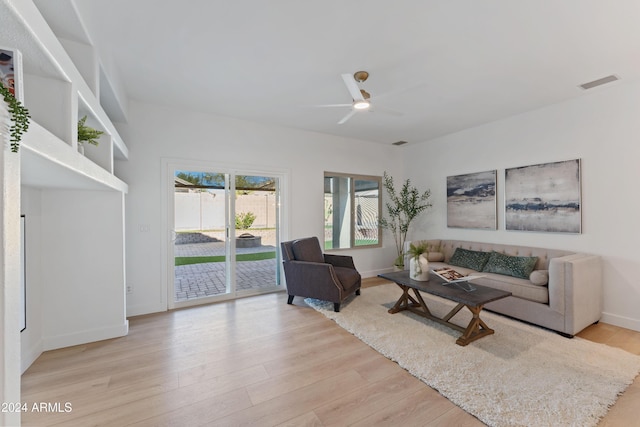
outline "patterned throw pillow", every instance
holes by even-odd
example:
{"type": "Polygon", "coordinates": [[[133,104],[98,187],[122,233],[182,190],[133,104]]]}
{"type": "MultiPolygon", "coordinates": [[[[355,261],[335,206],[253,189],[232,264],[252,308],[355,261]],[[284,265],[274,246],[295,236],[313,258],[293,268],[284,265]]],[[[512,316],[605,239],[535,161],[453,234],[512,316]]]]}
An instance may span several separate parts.
{"type": "Polygon", "coordinates": [[[484,267],[483,272],[487,272],[501,274],[526,279],[528,279],[538,260],[538,257],[527,257],[511,256],[492,251],[488,261],[484,267]]]}
{"type": "Polygon", "coordinates": [[[456,249],[449,262],[449,264],[461,267],[469,268],[478,271],[482,271],[485,265],[489,259],[491,253],[487,252],[476,251],[459,248],[456,249]]]}

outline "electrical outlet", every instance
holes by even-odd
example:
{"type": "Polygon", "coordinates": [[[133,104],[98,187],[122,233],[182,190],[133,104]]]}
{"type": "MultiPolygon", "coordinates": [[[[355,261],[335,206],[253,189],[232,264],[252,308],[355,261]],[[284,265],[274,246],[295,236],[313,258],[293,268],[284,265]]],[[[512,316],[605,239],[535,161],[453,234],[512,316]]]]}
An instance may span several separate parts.
{"type": "Polygon", "coordinates": [[[129,284],[127,284],[126,289],[126,293],[128,294],[132,294],[133,292],[133,285],[129,284]]]}
{"type": "Polygon", "coordinates": [[[150,225],[148,224],[139,224],[138,229],[139,227],[139,232],[150,232],[150,225]]]}

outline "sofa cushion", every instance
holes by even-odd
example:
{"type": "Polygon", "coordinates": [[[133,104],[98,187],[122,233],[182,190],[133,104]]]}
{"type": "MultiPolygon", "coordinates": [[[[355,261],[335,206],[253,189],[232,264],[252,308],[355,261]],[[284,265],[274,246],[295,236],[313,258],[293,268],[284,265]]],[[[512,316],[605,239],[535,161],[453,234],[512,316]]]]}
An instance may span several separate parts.
{"type": "MultiPolygon", "coordinates": [[[[548,287],[544,286],[535,286],[530,280],[517,278],[512,276],[508,276],[500,274],[488,273],[483,273],[483,277],[473,280],[471,283],[511,292],[513,297],[520,298],[539,303],[548,304],[549,300],[549,294],[548,287]]],[[[465,275],[469,275],[476,274],[476,271],[462,267],[452,266],[448,264],[440,262],[430,263],[430,269],[436,269],[450,267],[465,275]]]]}
{"type": "Polygon", "coordinates": [[[548,288],[544,286],[538,286],[534,285],[527,279],[518,278],[501,274],[488,273],[483,277],[473,280],[472,283],[506,291],[511,292],[513,297],[523,299],[534,302],[545,304],[549,304],[549,295],[548,288]]]}
{"type": "Polygon", "coordinates": [[[444,253],[440,252],[428,252],[427,255],[427,260],[431,262],[439,262],[444,261],[445,255],[444,257],[444,253]]]}
{"type": "Polygon", "coordinates": [[[296,260],[303,261],[324,263],[324,258],[318,239],[315,237],[311,238],[306,238],[297,240],[293,242],[292,247],[292,251],[296,260]]]}
{"type": "Polygon", "coordinates": [[[524,279],[528,279],[538,260],[538,257],[527,257],[511,256],[492,251],[488,260],[482,271],[506,275],[524,279]]]}
{"type": "Polygon", "coordinates": [[[543,286],[548,284],[549,276],[549,271],[547,270],[533,270],[529,276],[529,280],[535,285],[539,286],[543,286]]]}
{"type": "Polygon", "coordinates": [[[449,264],[456,266],[468,268],[478,271],[482,271],[492,253],[487,252],[477,251],[460,248],[457,248],[449,261],[449,264]]]}

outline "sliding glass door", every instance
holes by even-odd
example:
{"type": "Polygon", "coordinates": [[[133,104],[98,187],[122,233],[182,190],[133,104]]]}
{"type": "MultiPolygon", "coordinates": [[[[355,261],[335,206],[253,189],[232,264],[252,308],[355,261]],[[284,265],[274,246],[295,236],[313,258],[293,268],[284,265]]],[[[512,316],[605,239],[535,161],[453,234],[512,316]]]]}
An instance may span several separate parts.
{"type": "Polygon", "coordinates": [[[169,246],[169,255],[172,273],[169,277],[169,308],[180,307],[272,291],[281,289],[279,242],[280,228],[280,187],[281,177],[265,174],[188,168],[174,164],[170,169],[173,182],[169,211],[172,241],[169,246]]]}
{"type": "Polygon", "coordinates": [[[233,199],[234,223],[235,275],[235,288],[237,294],[250,293],[257,291],[273,290],[281,285],[279,263],[279,245],[278,232],[280,228],[279,220],[280,216],[279,207],[279,179],[275,177],[250,175],[235,175],[234,179],[235,187],[235,194],[233,199]]]}

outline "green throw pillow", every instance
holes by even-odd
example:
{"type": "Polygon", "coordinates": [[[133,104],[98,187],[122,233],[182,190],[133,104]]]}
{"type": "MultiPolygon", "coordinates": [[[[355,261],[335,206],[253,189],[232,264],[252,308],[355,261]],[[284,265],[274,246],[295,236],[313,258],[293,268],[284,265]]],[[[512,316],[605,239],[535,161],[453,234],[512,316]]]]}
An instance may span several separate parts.
{"type": "Polygon", "coordinates": [[[489,259],[484,267],[483,272],[487,272],[501,274],[526,279],[528,279],[536,264],[539,257],[528,257],[510,256],[493,251],[490,255],[489,259]]]}
{"type": "Polygon", "coordinates": [[[449,264],[461,267],[469,268],[478,271],[482,271],[489,258],[492,253],[486,252],[476,251],[459,248],[457,248],[449,261],[449,264]]]}

